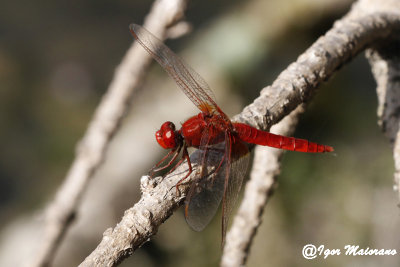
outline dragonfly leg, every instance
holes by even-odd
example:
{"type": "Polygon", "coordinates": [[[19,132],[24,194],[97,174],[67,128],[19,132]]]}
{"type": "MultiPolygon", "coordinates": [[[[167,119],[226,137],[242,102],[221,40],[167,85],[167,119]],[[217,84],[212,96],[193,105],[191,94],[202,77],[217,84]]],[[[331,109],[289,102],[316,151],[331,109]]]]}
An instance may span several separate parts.
{"type": "MultiPolygon", "coordinates": [[[[219,171],[225,160],[226,155],[224,153],[220,162],[217,168],[214,168],[211,172],[207,174],[207,177],[211,177],[211,184],[210,182],[209,186],[212,186],[214,182],[215,178],[215,175],[213,174],[217,174],[219,171]]],[[[212,149],[207,149],[207,151],[216,151],[223,152],[224,150],[225,149],[221,149],[211,148],[212,149]]],[[[204,161],[203,159],[203,163],[204,165],[204,161]]],[[[206,168],[202,168],[202,170],[204,169],[206,168]]],[[[205,152],[204,154],[206,154],[205,152]]],[[[204,175],[203,173],[202,175],[204,175]]]]}
{"type": "MultiPolygon", "coordinates": [[[[175,160],[179,154],[182,147],[183,146],[180,146],[176,149],[171,150],[166,156],[165,156],[150,170],[151,176],[156,172],[158,172],[167,168],[170,167],[175,160]],[[165,165],[159,168],[156,168],[160,165],[172,154],[173,154],[173,156],[169,162],[165,165]]],[[[174,168],[176,168],[175,166],[174,168]]]]}
{"type": "Polygon", "coordinates": [[[178,182],[175,186],[176,190],[176,195],[179,196],[180,196],[179,186],[183,183],[183,181],[187,179],[192,172],[192,167],[189,155],[187,151],[187,146],[185,142],[183,149],[183,152],[181,160],[176,164],[176,166],[180,164],[186,159],[188,164],[188,169],[189,167],[188,173],[181,179],[178,182]]]}
{"type": "Polygon", "coordinates": [[[226,155],[225,152],[218,166],[215,170],[215,171],[217,174],[219,170],[225,160],[226,155]]]}
{"type": "MultiPolygon", "coordinates": [[[[211,186],[214,182],[215,177],[214,173],[217,174],[222,166],[224,162],[227,158],[227,153],[224,153],[218,166],[218,167],[213,170],[209,175],[209,176],[213,175],[211,178],[211,186]]],[[[231,142],[229,142],[229,149],[228,146],[228,142],[226,142],[225,149],[214,149],[217,151],[222,151],[220,152],[226,151],[231,151],[231,142]]],[[[228,159],[230,159],[230,152],[229,153],[228,159]]],[[[227,138],[230,138],[229,134],[227,138]]]]}

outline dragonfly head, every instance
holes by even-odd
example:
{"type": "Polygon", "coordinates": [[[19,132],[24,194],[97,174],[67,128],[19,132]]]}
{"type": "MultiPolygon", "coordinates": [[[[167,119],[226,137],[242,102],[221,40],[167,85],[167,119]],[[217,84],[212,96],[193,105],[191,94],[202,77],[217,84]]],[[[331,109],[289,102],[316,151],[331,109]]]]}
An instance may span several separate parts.
{"type": "Polygon", "coordinates": [[[155,137],[156,135],[156,139],[160,146],[166,149],[172,149],[178,147],[182,141],[181,140],[179,132],[175,130],[175,126],[172,122],[166,121],[168,122],[163,123],[160,129],[156,132],[155,137]]]}

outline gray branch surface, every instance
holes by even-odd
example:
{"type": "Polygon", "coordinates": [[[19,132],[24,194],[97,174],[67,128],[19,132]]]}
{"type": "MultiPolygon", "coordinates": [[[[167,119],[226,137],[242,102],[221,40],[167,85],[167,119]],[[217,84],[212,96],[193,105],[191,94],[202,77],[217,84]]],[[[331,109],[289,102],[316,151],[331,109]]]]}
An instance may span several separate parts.
{"type": "Polygon", "coordinates": [[[378,107],[378,124],[381,126],[382,130],[389,139],[393,147],[393,154],[395,166],[394,181],[394,190],[398,192],[400,199],[400,130],[400,49],[400,35],[391,42],[385,42],[375,47],[368,50],[366,55],[371,66],[373,74],[377,83],[378,107]]]}
{"type": "MultiPolygon", "coordinates": [[[[396,31],[388,38],[376,43],[367,50],[366,56],[371,66],[372,72],[377,83],[378,108],[377,112],[378,118],[378,124],[381,126],[382,130],[389,139],[393,147],[393,154],[395,166],[394,181],[394,189],[397,191],[400,199],[400,30],[398,26],[396,31]]],[[[367,11],[372,12],[375,10],[390,12],[395,12],[400,18],[400,2],[395,0],[387,1],[383,4],[379,1],[374,1],[370,0],[368,6],[366,6],[367,11]]]]}
{"type": "MultiPolygon", "coordinates": [[[[265,130],[291,112],[299,105],[309,100],[315,93],[316,89],[320,83],[326,80],[337,70],[361,51],[379,40],[388,38],[394,30],[398,29],[400,24],[399,15],[392,13],[377,13],[363,16],[347,17],[337,21],[331,30],[319,39],[294,63],[281,73],[272,86],[266,87],[261,91],[261,95],[240,114],[233,119],[241,121],[265,130]]],[[[105,232],[102,240],[98,246],[84,261],[80,266],[114,266],[132,253],[157,232],[158,228],[182,203],[187,191],[188,187],[180,187],[180,196],[176,195],[174,185],[185,176],[187,168],[184,163],[179,168],[164,179],[158,177],[150,180],[147,176],[143,176],[141,181],[143,194],[139,202],[126,211],[122,219],[115,228],[109,229],[105,232]]],[[[196,174],[197,169],[195,165],[193,175],[196,174]]]]}
{"type": "Polygon", "coordinates": [[[328,79],[331,75],[365,48],[378,40],[385,39],[396,29],[400,26],[399,16],[394,13],[376,13],[364,16],[352,17],[346,17],[340,20],[336,21],[332,29],[322,36],[293,63],[279,75],[272,85],[267,87],[262,90],[260,96],[251,104],[244,109],[243,112],[233,119],[243,122],[261,129],[266,130],[296,108],[299,104],[307,102],[314,95],[319,84],[328,79]]]}
{"type": "MultiPolygon", "coordinates": [[[[226,240],[221,261],[221,266],[240,266],[244,265],[247,259],[249,250],[257,230],[261,223],[261,219],[263,212],[265,206],[276,185],[276,178],[280,173],[281,161],[281,157],[284,151],[279,149],[261,146],[256,146],[255,151],[252,170],[250,174],[250,178],[245,187],[243,199],[229,231],[226,240]]],[[[270,129],[272,133],[289,136],[292,135],[298,122],[298,118],[304,111],[303,105],[299,107],[270,129]]]]}
{"type": "MultiPolygon", "coordinates": [[[[55,199],[46,210],[45,232],[37,252],[33,259],[28,259],[26,266],[45,266],[49,265],[62,238],[72,222],[81,198],[86,189],[90,179],[103,161],[111,139],[119,127],[120,123],[127,111],[134,89],[138,88],[151,60],[150,56],[138,45],[134,44],[127,52],[121,63],[117,68],[113,79],[106,93],[98,107],[92,120],[77,150],[75,159],[62,185],[56,194],[55,199]]],[[[150,13],[146,19],[145,26],[158,36],[166,36],[167,28],[182,18],[186,5],[186,0],[157,0],[154,4],[150,13]]]]}

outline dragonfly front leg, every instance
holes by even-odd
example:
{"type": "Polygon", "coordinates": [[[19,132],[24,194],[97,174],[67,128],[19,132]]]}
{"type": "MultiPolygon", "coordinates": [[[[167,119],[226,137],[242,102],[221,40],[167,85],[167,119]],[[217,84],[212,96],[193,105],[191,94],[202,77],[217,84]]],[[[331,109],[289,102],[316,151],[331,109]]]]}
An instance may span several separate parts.
{"type": "Polygon", "coordinates": [[[183,152],[181,160],[175,165],[174,169],[179,165],[186,159],[188,164],[188,168],[189,168],[188,172],[185,176],[184,178],[180,179],[176,185],[175,184],[176,191],[176,195],[179,196],[180,196],[179,186],[182,184],[185,179],[187,179],[192,172],[192,167],[189,155],[187,150],[187,146],[185,142],[183,149],[183,152]]]}
{"type": "MultiPolygon", "coordinates": [[[[171,166],[172,164],[176,159],[179,154],[182,148],[181,144],[178,148],[172,150],[165,156],[150,170],[151,176],[156,172],[158,172],[167,168],[171,166]],[[172,154],[174,154],[170,161],[165,165],[159,168],[156,168],[160,165],[172,154]]],[[[175,166],[174,168],[176,168],[175,166]]]]}

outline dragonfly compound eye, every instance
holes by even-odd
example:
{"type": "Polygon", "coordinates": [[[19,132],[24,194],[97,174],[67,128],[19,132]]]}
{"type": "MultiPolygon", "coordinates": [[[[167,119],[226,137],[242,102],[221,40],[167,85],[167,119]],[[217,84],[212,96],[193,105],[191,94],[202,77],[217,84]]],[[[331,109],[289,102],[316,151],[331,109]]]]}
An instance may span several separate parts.
{"type": "Polygon", "coordinates": [[[156,139],[160,146],[166,149],[169,149],[174,148],[177,146],[175,129],[175,125],[171,122],[165,122],[161,127],[159,131],[157,131],[155,135],[156,139]]]}
{"type": "Polygon", "coordinates": [[[164,123],[163,123],[160,129],[162,131],[167,132],[168,130],[175,131],[175,127],[174,123],[173,123],[169,121],[168,121],[164,123]]]}

